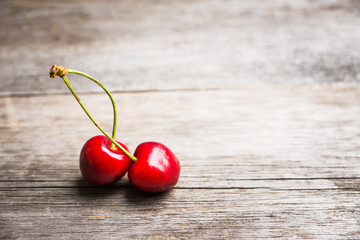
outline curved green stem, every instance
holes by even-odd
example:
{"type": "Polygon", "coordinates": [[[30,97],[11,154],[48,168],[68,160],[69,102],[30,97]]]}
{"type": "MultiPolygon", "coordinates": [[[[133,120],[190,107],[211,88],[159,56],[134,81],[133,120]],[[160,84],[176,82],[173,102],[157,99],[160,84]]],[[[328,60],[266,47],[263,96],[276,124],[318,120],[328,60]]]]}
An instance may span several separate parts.
{"type": "MultiPolygon", "coordinates": [[[[102,83],[91,76],[87,74],[80,71],[75,70],[71,69],[67,69],[68,73],[72,73],[80,75],[88,78],[94,82],[102,88],[106,93],[109,97],[111,101],[113,109],[114,116],[113,119],[112,138],[115,139],[116,139],[116,134],[117,116],[116,105],[114,100],[111,94],[105,87],[102,83]]],[[[112,141],[110,148],[114,149],[115,145],[112,141]]]]}
{"type": "MultiPolygon", "coordinates": [[[[137,158],[128,152],[128,151],[115,141],[115,139],[109,136],[97,123],[87,110],[76,93],[67,79],[65,75],[62,75],[61,77],[71,92],[82,108],[87,115],[90,119],[95,125],[111,142],[113,144],[124,152],[128,157],[134,161],[137,161],[137,158]]],[[[80,72],[76,71],[77,74],[84,75],[80,72]]],[[[108,94],[112,100],[113,102],[113,98],[111,96],[111,94],[108,94]]],[[[69,72],[71,71],[74,73],[75,70],[70,70],[69,68],[69,72]]],[[[107,93],[109,93],[104,87],[103,88],[107,93]]],[[[100,83],[98,81],[94,79],[96,82],[96,83],[100,83]]],[[[103,86],[102,85],[101,82],[99,85],[103,86]]],[[[89,78],[92,80],[94,80],[93,79],[89,78]]],[[[113,121],[116,122],[116,120],[113,121]]]]}

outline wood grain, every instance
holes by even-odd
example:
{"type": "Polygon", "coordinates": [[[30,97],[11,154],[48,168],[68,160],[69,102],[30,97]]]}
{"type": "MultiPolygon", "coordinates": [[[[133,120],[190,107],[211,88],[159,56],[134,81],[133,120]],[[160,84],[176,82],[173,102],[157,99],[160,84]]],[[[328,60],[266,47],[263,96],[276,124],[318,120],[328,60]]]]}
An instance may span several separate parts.
{"type": "MultiPolygon", "coordinates": [[[[238,0],[218,1],[188,0],[182,1],[108,1],[104,3],[100,1],[21,1],[0,1],[0,77],[1,81],[0,96],[67,92],[66,88],[48,79],[48,70],[53,63],[87,72],[98,78],[113,91],[126,91],[229,88],[267,84],[274,85],[285,84],[289,85],[342,82],[358,83],[360,79],[360,45],[360,6],[358,0],[333,0],[327,1],[315,0],[287,1],[283,0],[269,1],[238,0]]],[[[75,82],[81,91],[99,91],[96,86],[87,86],[85,81],[80,80],[75,82]]]]}
{"type": "Polygon", "coordinates": [[[248,190],[209,189],[205,191],[197,189],[176,189],[162,195],[144,195],[132,189],[74,188],[46,189],[24,189],[6,192],[7,198],[13,202],[10,204],[2,203],[3,208],[2,215],[3,228],[1,232],[2,237],[34,239],[42,238],[75,239],[182,239],[196,238],[203,239],[262,239],[292,238],[307,239],[327,239],[331,238],[340,239],[356,239],[359,235],[359,192],[335,190],[329,191],[312,191],[306,190],[287,192],[258,189],[248,190]]]}
{"type": "MultiPolygon", "coordinates": [[[[360,5],[358,0],[334,0],[264,1],[256,0],[114,1],[44,1],[0,0],[0,239],[282,239],[360,239],[360,104],[360,5]],[[49,80],[48,73],[52,63],[87,72],[100,80],[115,94],[119,115],[117,138],[133,151],[139,143],[150,140],[164,143],[176,153],[182,165],[181,177],[174,190],[161,194],[145,194],[133,188],[126,177],[111,186],[103,188],[92,187],[82,179],[78,165],[78,153],[87,139],[100,133],[87,118],[59,78],[49,80]]],[[[110,133],[112,124],[112,110],[109,100],[96,85],[76,76],[68,77],[94,117],[110,133]]]]}
{"type": "MultiPolygon", "coordinates": [[[[316,85],[289,87],[251,87],[240,90],[230,90],[118,93],[114,97],[119,106],[120,119],[117,139],[124,141],[133,150],[141,141],[154,140],[163,142],[176,152],[183,166],[179,183],[171,192],[157,195],[145,194],[134,189],[125,178],[108,188],[94,188],[83,181],[78,169],[78,153],[84,142],[98,132],[69,94],[64,95],[0,98],[0,126],[2,133],[0,137],[0,236],[5,239],[46,239],[55,237],[61,239],[187,239],[191,238],[202,239],[278,239],[298,238],[303,239],[356,239],[360,237],[359,220],[360,163],[359,156],[360,128],[359,124],[360,110],[360,87],[356,85],[333,84],[328,86],[316,85]]],[[[110,131],[112,115],[109,100],[102,94],[82,94],[82,98],[97,120],[110,131]]]]}

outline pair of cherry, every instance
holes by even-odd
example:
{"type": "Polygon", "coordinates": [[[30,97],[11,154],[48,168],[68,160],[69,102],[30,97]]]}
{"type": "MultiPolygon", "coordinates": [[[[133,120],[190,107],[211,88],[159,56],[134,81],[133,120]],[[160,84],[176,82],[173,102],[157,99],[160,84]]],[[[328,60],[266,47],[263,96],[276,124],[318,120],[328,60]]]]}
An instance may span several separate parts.
{"type": "Polygon", "coordinates": [[[179,178],[180,172],[180,163],[172,151],[163,144],[155,142],[145,142],[140,144],[136,149],[133,156],[131,155],[128,148],[123,144],[115,140],[116,126],[117,116],[115,102],[110,92],[97,80],[85,73],[75,70],[53,65],[50,70],[50,77],[60,76],[90,119],[99,129],[104,135],[95,136],[88,140],[83,147],[80,154],[80,168],[83,178],[94,186],[102,186],[110,184],[118,180],[128,172],[128,176],[131,183],[137,188],[143,191],[152,192],[161,192],[166,191],[175,186],[179,178]],[[89,113],[66,78],[67,73],[79,74],[86,77],[98,84],[107,94],[112,102],[114,113],[114,118],[112,136],[109,136],[96,122],[89,113]]]}

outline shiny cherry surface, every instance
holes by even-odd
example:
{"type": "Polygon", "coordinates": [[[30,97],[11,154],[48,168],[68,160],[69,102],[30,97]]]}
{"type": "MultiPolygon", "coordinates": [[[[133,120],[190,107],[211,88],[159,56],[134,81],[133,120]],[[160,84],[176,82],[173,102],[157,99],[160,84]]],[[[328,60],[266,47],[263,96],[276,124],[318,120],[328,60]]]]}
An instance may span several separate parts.
{"type": "MultiPolygon", "coordinates": [[[[92,185],[101,186],[113,183],[125,175],[127,171],[131,165],[133,161],[127,156],[119,149],[117,148],[114,150],[109,147],[111,143],[109,139],[104,136],[100,135],[92,138],[87,141],[83,147],[80,154],[80,168],[82,175],[86,181],[92,184],[92,185]]],[[[123,143],[117,142],[122,146],[128,151],[128,149],[123,143]]]]}
{"type": "Polygon", "coordinates": [[[146,142],[139,145],[136,149],[134,155],[138,159],[130,168],[128,175],[130,182],[137,188],[143,191],[152,192],[161,192],[166,191],[170,189],[175,186],[179,178],[180,174],[180,164],[178,160],[172,151],[164,145],[160,143],[154,142],[146,142]]]}

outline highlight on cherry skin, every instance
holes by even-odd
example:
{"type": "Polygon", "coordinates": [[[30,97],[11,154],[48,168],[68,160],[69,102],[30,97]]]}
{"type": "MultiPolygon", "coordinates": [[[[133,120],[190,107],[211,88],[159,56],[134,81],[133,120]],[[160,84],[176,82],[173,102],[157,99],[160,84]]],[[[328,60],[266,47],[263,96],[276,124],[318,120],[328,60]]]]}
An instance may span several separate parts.
{"type": "MultiPolygon", "coordinates": [[[[109,139],[104,136],[100,135],[91,138],[86,142],[81,151],[80,156],[80,168],[82,176],[85,180],[93,185],[98,186],[102,186],[110,184],[118,180],[124,176],[127,172],[133,162],[131,159],[118,148],[116,146],[113,148],[110,147],[111,143],[109,139]]],[[[117,142],[124,148],[129,151],[127,147],[123,143],[117,142]]]]}

